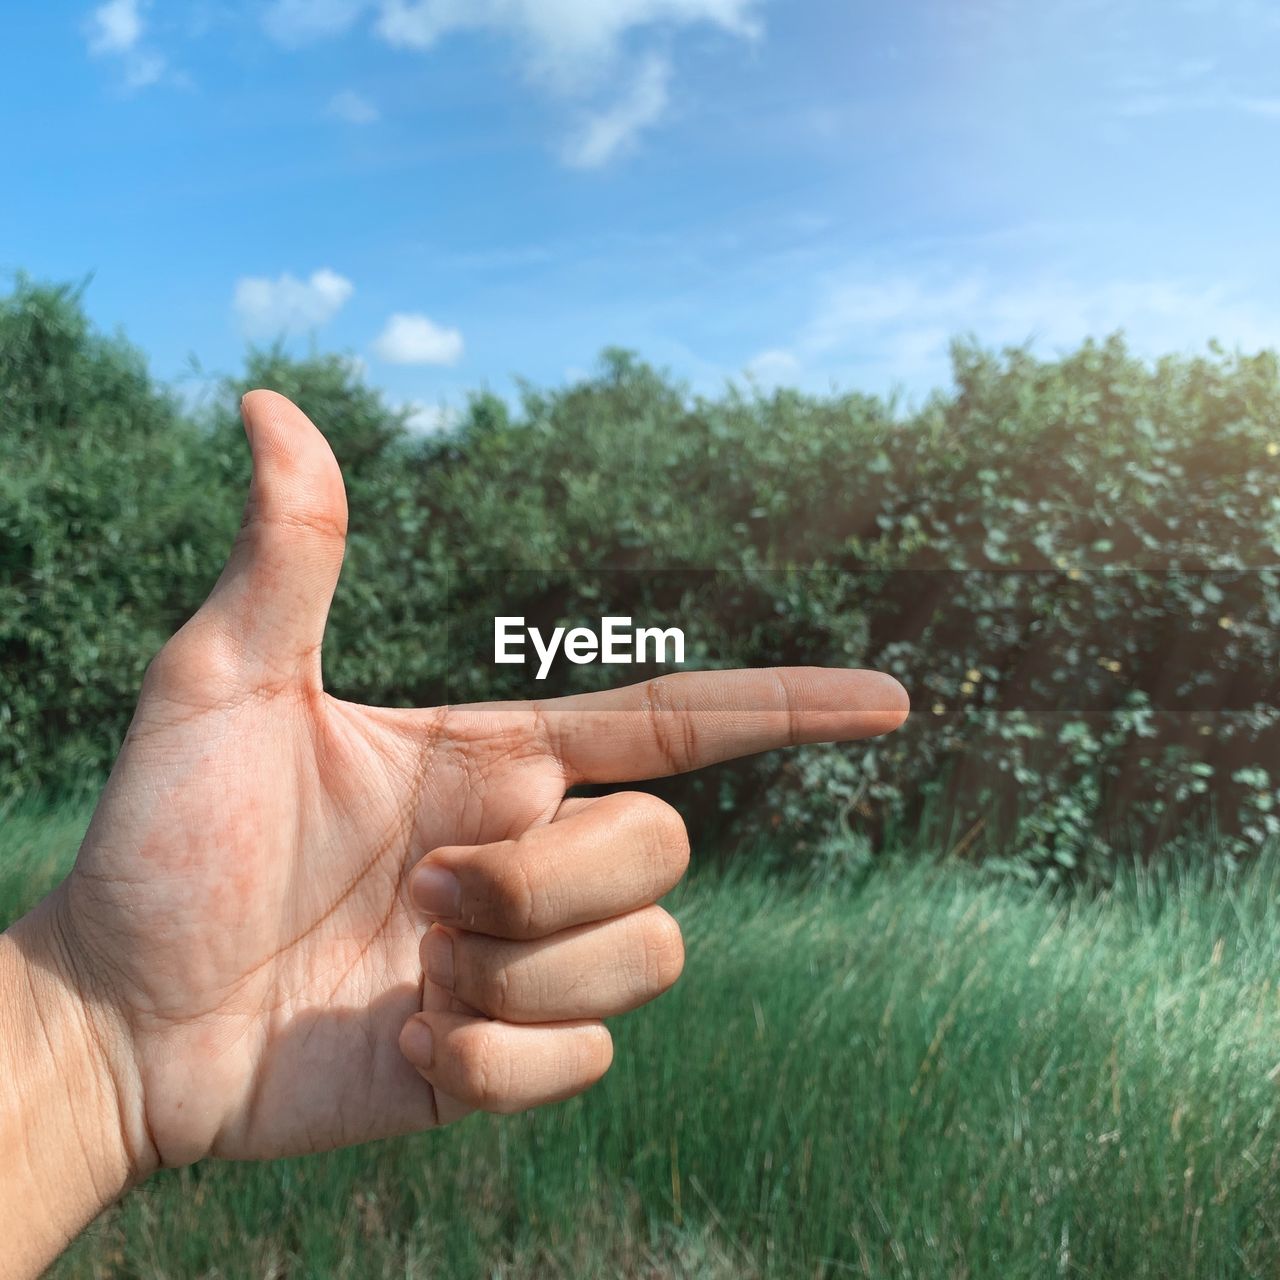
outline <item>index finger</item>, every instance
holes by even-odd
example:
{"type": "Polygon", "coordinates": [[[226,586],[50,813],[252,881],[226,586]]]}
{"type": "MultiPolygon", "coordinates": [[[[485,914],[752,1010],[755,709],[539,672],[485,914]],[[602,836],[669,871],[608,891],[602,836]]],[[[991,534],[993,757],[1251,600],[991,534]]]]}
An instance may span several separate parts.
{"type": "Polygon", "coordinates": [[[909,696],[896,679],[881,672],[810,667],[675,673],[629,687],[544,701],[535,705],[550,746],[563,765],[571,784],[626,782],[661,777],[776,748],[806,743],[850,741],[888,732],[900,726],[909,714],[909,696]]]}

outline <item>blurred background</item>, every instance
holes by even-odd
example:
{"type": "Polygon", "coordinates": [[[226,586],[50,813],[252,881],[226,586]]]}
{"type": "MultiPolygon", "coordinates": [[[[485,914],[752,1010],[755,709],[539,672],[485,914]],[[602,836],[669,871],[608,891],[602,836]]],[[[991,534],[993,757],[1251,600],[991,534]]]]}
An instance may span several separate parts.
{"type": "MultiPolygon", "coordinates": [[[[690,965],[676,993],[618,1025],[618,1065],[597,1091],[544,1113],[305,1162],[200,1168],[158,1178],[104,1218],[61,1265],[65,1276],[1273,1276],[1280,1267],[1280,906],[1280,312],[1276,312],[1280,14],[1258,0],[840,3],[835,0],[243,0],[52,2],[0,17],[0,114],[8,144],[0,228],[0,919],[13,919],[65,872],[128,722],[146,662],[207,594],[238,526],[249,466],[236,406],[245,388],[268,385],[296,399],[329,436],[348,480],[353,532],[325,647],[326,686],[337,696],[395,706],[531,695],[527,673],[491,664],[492,617],[516,614],[547,630],[620,614],[687,631],[688,665],[853,664],[894,671],[914,700],[909,726],[886,741],[777,754],[660,786],[691,824],[695,872],[670,903],[689,936],[690,965]]],[[[559,663],[538,694],[600,687],[647,673],[559,663]]]]}

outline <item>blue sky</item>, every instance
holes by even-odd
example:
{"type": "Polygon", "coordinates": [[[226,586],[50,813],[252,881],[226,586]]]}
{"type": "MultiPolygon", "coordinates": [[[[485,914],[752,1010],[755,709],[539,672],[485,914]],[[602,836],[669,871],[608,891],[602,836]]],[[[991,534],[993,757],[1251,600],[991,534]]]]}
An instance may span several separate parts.
{"type": "Polygon", "coordinates": [[[421,423],[482,385],[508,394],[515,376],[556,384],[588,367],[605,344],[629,345],[707,392],[731,378],[920,395],[947,380],[947,339],[965,330],[991,345],[1029,340],[1046,355],[1120,327],[1144,353],[1199,349],[1210,336],[1247,350],[1280,343],[1280,7],[1258,0],[705,0],[46,0],[7,7],[0,19],[0,119],[8,151],[0,193],[0,271],[61,280],[93,275],[86,305],[104,329],[120,327],[149,353],[157,376],[177,379],[193,354],[210,374],[238,369],[247,341],[287,333],[290,345],[348,351],[394,399],[422,406],[421,423]]]}

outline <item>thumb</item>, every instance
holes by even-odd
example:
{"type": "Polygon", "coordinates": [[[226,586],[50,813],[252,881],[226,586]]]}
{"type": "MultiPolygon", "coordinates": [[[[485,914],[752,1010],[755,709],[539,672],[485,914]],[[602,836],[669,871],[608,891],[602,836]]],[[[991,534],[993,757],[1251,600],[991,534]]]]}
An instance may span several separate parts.
{"type": "Polygon", "coordinates": [[[242,528],[222,574],[202,611],[235,649],[242,671],[253,680],[289,680],[295,677],[318,689],[321,677],[320,652],[327,615],[341,568],[347,527],[347,505],[340,468],[325,438],[301,410],[285,397],[269,390],[254,390],[242,398],[241,411],[252,454],[253,472],[242,528]]]}

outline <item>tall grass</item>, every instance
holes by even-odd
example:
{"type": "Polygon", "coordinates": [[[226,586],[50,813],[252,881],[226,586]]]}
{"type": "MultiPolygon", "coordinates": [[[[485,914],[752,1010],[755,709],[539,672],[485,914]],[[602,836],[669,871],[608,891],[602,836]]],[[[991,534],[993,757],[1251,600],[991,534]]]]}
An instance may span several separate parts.
{"type": "MultiPolygon", "coordinates": [[[[743,870],[696,876],[670,900],[688,936],[689,967],[673,994],[616,1024],[617,1064],[601,1086],[580,1100],[502,1123],[478,1116],[446,1132],[305,1160],[254,1166],[210,1165],[160,1176],[102,1219],[59,1265],[57,1276],[473,1277],[596,1276],[1173,1277],[1280,1275],[1280,896],[1280,860],[1271,856],[1230,880],[1189,869],[1133,873],[1103,896],[1052,896],[965,868],[891,862],[855,888],[821,891],[743,870]]],[[[0,835],[0,907],[12,911],[63,866],[84,821],[80,812],[9,812],[0,835]]]]}

